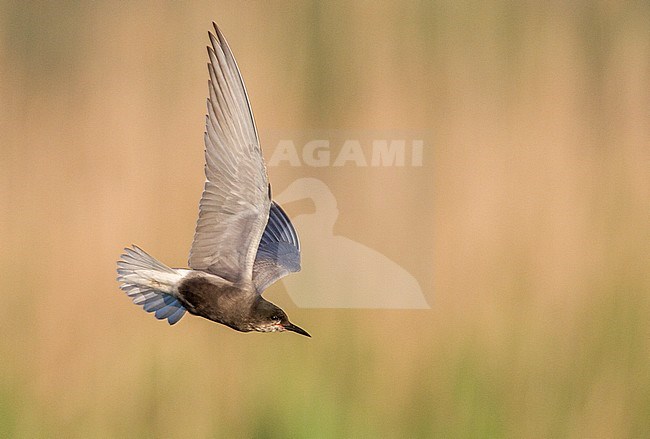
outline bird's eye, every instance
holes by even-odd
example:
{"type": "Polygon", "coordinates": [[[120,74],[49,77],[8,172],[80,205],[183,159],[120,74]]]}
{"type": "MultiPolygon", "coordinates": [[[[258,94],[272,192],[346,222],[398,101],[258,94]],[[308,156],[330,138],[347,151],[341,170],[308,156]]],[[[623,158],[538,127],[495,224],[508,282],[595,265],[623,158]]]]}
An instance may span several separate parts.
{"type": "Polygon", "coordinates": [[[281,320],[279,316],[278,315],[274,315],[270,318],[275,321],[276,319],[277,321],[281,320]]]}

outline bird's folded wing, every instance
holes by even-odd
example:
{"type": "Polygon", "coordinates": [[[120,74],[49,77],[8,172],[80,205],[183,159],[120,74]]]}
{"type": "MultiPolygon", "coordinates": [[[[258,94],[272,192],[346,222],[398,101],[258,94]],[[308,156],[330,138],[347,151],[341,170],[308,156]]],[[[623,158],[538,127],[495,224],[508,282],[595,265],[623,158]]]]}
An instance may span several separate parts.
{"type": "Polygon", "coordinates": [[[292,272],[300,271],[300,245],[298,236],[288,217],[276,202],[272,202],[267,225],[262,236],[253,268],[253,281],[259,295],[272,283],[292,272]]]}
{"type": "Polygon", "coordinates": [[[261,235],[267,220],[270,203],[268,191],[268,179],[252,113],[243,81],[232,53],[219,29],[214,24],[215,34],[210,33],[211,46],[208,51],[210,61],[208,67],[210,76],[205,135],[206,181],[200,204],[199,217],[189,259],[189,266],[194,269],[206,270],[233,282],[252,280],[252,268],[261,235]]]}

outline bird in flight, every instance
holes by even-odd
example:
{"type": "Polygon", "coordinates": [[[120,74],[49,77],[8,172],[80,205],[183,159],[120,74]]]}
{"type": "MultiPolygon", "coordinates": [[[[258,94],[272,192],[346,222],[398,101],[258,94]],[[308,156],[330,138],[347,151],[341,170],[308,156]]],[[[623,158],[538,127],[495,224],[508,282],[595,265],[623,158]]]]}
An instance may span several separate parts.
{"type": "Polygon", "coordinates": [[[153,258],[137,246],[126,248],[117,264],[118,279],[121,288],[135,303],[171,325],[176,323],[188,312],[244,332],[255,331],[262,332],[291,331],[310,337],[305,330],[291,323],[283,310],[262,297],[262,293],[271,284],[288,274],[300,270],[300,245],[298,236],[286,213],[271,198],[271,191],[252,112],[241,75],[232,53],[220,29],[213,23],[214,33],[209,32],[210,44],[208,48],[209,92],[204,140],[206,180],[199,207],[199,216],[188,262],[189,269],[171,268],[153,258]]]}

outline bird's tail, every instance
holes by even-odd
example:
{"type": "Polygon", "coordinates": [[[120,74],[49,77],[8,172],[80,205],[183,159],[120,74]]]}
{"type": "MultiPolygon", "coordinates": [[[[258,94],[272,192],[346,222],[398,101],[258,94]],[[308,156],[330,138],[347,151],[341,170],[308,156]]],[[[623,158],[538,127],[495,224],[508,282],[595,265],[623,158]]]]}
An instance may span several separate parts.
{"type": "Polygon", "coordinates": [[[184,275],[183,271],[173,269],[156,260],[134,244],[132,248],[126,248],[117,264],[118,279],[121,283],[120,287],[130,297],[136,305],[140,305],[148,312],[155,312],[155,317],[161,320],[167,319],[170,325],[177,323],[182,317],[186,310],[174,295],[176,286],[184,275]]]}

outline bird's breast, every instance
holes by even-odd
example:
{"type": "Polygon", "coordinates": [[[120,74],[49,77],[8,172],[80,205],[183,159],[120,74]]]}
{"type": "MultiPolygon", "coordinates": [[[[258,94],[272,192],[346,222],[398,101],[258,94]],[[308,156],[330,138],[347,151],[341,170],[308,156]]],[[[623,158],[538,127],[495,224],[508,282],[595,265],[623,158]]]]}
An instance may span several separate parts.
{"type": "Polygon", "coordinates": [[[180,300],[190,313],[224,324],[239,330],[246,330],[244,323],[250,312],[250,295],[246,289],[239,288],[224,280],[211,276],[196,273],[188,276],[178,284],[178,295],[180,300]]]}

